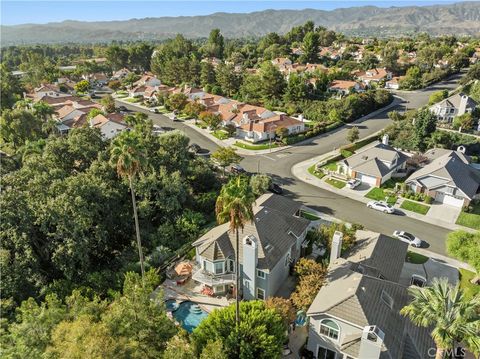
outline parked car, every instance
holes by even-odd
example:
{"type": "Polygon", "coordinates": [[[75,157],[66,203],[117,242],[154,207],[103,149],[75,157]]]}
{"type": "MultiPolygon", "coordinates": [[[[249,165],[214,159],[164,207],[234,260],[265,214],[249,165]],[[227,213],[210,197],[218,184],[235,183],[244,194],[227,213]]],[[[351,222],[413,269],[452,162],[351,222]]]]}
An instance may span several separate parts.
{"type": "Polygon", "coordinates": [[[371,201],[367,203],[367,207],[371,209],[373,209],[384,212],[385,213],[391,214],[395,212],[395,209],[390,205],[385,202],[381,201],[371,201]]]}
{"type": "Polygon", "coordinates": [[[347,184],[348,188],[353,189],[354,189],[360,185],[361,183],[362,182],[358,179],[352,179],[348,181],[347,180],[347,184]]]}
{"type": "Polygon", "coordinates": [[[418,238],[413,235],[413,234],[403,231],[394,231],[393,233],[393,237],[395,237],[402,241],[403,241],[413,246],[418,248],[421,247],[422,241],[418,238]]]}
{"type": "Polygon", "coordinates": [[[149,111],[153,113],[159,113],[158,109],[156,108],[150,108],[149,111]]]}
{"type": "Polygon", "coordinates": [[[272,183],[269,188],[269,191],[276,194],[280,195],[283,194],[283,189],[277,184],[272,182],[272,183]]]}
{"type": "Polygon", "coordinates": [[[120,112],[128,112],[128,110],[125,106],[121,105],[123,106],[119,106],[118,109],[120,112]]]}
{"type": "Polygon", "coordinates": [[[188,148],[190,152],[195,153],[196,153],[201,150],[201,148],[198,144],[194,143],[192,143],[188,148]]]}
{"type": "Polygon", "coordinates": [[[160,126],[158,125],[153,125],[153,129],[152,131],[154,135],[158,135],[162,134],[166,132],[167,131],[160,126]]]}
{"type": "Polygon", "coordinates": [[[235,164],[231,166],[230,172],[234,174],[246,174],[246,170],[242,167],[239,165],[235,164]]]}

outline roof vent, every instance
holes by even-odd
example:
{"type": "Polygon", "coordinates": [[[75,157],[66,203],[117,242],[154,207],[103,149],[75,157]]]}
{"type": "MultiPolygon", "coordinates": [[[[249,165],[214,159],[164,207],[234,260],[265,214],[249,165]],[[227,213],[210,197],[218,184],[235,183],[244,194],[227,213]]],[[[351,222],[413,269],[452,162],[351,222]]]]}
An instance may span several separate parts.
{"type": "Polygon", "coordinates": [[[393,299],[388,293],[383,290],[382,289],[381,297],[382,301],[391,309],[393,309],[393,299]]]}
{"type": "Polygon", "coordinates": [[[363,161],[364,160],[367,160],[368,158],[369,157],[365,155],[361,157],[363,161]]]}
{"type": "Polygon", "coordinates": [[[268,243],[265,247],[265,251],[268,252],[269,252],[274,249],[273,245],[269,244],[268,243]]]}

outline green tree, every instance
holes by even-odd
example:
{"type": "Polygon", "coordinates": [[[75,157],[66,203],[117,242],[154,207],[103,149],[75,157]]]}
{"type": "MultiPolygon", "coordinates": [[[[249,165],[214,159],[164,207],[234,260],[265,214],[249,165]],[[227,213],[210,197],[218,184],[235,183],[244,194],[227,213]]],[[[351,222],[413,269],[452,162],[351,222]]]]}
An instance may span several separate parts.
{"type": "Polygon", "coordinates": [[[136,69],[142,71],[142,72],[150,70],[150,63],[152,55],[154,48],[149,44],[143,42],[138,44],[130,46],[128,49],[128,62],[131,67],[136,69]]]}
{"type": "Polygon", "coordinates": [[[90,88],[90,84],[88,80],[82,80],[75,84],[74,88],[77,93],[84,93],[88,92],[90,88]]]}
{"type": "Polygon", "coordinates": [[[0,102],[1,110],[12,107],[16,101],[20,98],[22,92],[22,88],[18,80],[12,75],[11,70],[3,61],[0,65],[0,90],[1,100],[0,102]]]}
{"type": "Polygon", "coordinates": [[[188,334],[184,331],[180,331],[180,333],[172,337],[166,344],[166,348],[162,356],[162,359],[190,359],[195,357],[195,350],[193,346],[190,342],[188,338],[188,334]]]}
{"type": "Polygon", "coordinates": [[[215,70],[212,64],[208,62],[201,62],[200,65],[200,82],[202,86],[213,85],[215,84],[215,70]]]}
{"type": "Polygon", "coordinates": [[[288,102],[298,102],[305,99],[307,94],[307,87],[305,83],[305,79],[301,76],[294,73],[289,75],[287,85],[285,91],[284,99],[288,102]]]}
{"type": "Polygon", "coordinates": [[[240,79],[239,75],[235,72],[234,65],[230,64],[226,65],[222,63],[216,68],[216,83],[221,87],[222,91],[226,96],[231,97],[238,92],[240,85],[240,79]]]}
{"type": "Polygon", "coordinates": [[[282,317],[285,327],[286,327],[296,319],[296,313],[295,309],[292,304],[291,300],[279,297],[269,297],[265,302],[265,307],[269,309],[273,309],[282,317]]]}
{"type": "Polygon", "coordinates": [[[182,93],[174,93],[176,94],[171,94],[168,98],[166,104],[166,106],[170,109],[181,111],[184,109],[187,103],[187,99],[188,99],[186,95],[182,93]]]}
{"type": "Polygon", "coordinates": [[[443,100],[444,99],[448,97],[448,90],[441,90],[434,92],[429,98],[429,105],[432,105],[443,100]]]}
{"type": "Polygon", "coordinates": [[[236,242],[235,253],[236,257],[235,262],[236,284],[235,288],[236,298],[236,327],[239,331],[240,323],[240,285],[239,236],[239,231],[243,229],[246,223],[253,220],[253,204],[255,201],[255,197],[249,184],[248,179],[242,176],[238,176],[230,180],[227,184],[222,187],[220,194],[217,199],[215,209],[217,221],[220,225],[229,221],[229,228],[231,232],[235,233],[236,237],[236,242]]]}
{"type": "Polygon", "coordinates": [[[195,330],[193,334],[194,339],[198,352],[202,348],[206,347],[208,342],[214,338],[222,342],[226,357],[231,358],[235,357],[243,359],[250,358],[258,358],[263,359],[280,357],[283,344],[286,338],[286,328],[283,323],[281,316],[273,309],[267,309],[262,301],[250,301],[241,303],[241,319],[242,325],[232,328],[235,318],[235,306],[232,305],[228,307],[213,311],[195,330]]]}
{"type": "Polygon", "coordinates": [[[401,80],[400,81],[400,87],[403,89],[411,90],[420,88],[422,85],[422,77],[421,73],[420,68],[416,66],[411,66],[407,71],[405,77],[401,80]]]}
{"type": "Polygon", "coordinates": [[[301,258],[295,266],[295,272],[299,279],[298,283],[294,292],[291,296],[291,299],[294,305],[298,308],[306,311],[312,303],[321,287],[323,284],[326,273],[326,268],[312,260],[311,259],[301,258]]]}
{"type": "Polygon", "coordinates": [[[87,119],[89,120],[95,117],[100,114],[103,115],[104,115],[103,111],[97,108],[92,108],[87,115],[87,119]]]}
{"type": "Polygon", "coordinates": [[[141,269],[142,279],[145,275],[143,251],[141,242],[138,215],[134,187],[133,185],[136,177],[145,163],[145,158],[144,149],[142,148],[141,141],[136,133],[132,131],[124,131],[114,139],[111,150],[111,156],[110,161],[112,165],[116,167],[118,175],[128,179],[132,199],[132,203],[134,215],[137,244],[141,269]]]}
{"type": "Polygon", "coordinates": [[[475,101],[480,102],[480,81],[475,81],[475,83],[471,86],[469,95],[475,100],[475,101]]]}
{"type": "Polygon", "coordinates": [[[269,175],[263,174],[255,174],[257,175],[253,175],[250,179],[250,185],[255,196],[257,197],[267,192],[271,185],[272,181],[272,180],[269,175]]]}
{"type": "Polygon", "coordinates": [[[221,147],[215,151],[211,156],[214,161],[220,166],[222,167],[223,171],[223,176],[225,176],[225,168],[230,165],[233,164],[238,164],[243,158],[239,155],[236,153],[235,149],[234,149],[230,147],[221,147]]]}
{"type": "Polygon", "coordinates": [[[285,81],[283,76],[277,68],[269,61],[265,61],[261,66],[259,72],[261,84],[262,97],[264,101],[268,101],[270,99],[278,99],[282,96],[285,89],[285,81]]]}
{"type": "Polygon", "coordinates": [[[434,114],[427,108],[417,111],[414,122],[415,134],[414,141],[415,147],[421,151],[424,151],[426,147],[426,141],[429,136],[435,131],[436,127],[436,118],[434,114]]]}
{"type": "Polygon", "coordinates": [[[431,286],[421,288],[414,286],[409,287],[408,291],[412,298],[411,302],[406,306],[401,309],[400,313],[405,316],[409,317],[414,324],[419,326],[428,328],[433,327],[431,335],[437,347],[436,359],[444,358],[445,349],[455,349],[456,344],[463,342],[469,350],[477,354],[480,353],[480,339],[478,335],[480,324],[479,312],[480,308],[480,295],[468,300],[458,285],[454,286],[448,283],[447,278],[440,279],[434,278],[431,286]]]}
{"type": "Polygon", "coordinates": [[[447,252],[452,256],[471,265],[475,269],[477,276],[472,279],[472,283],[479,284],[480,282],[480,251],[478,250],[480,247],[480,232],[473,233],[465,232],[467,231],[457,230],[459,231],[450,232],[447,237],[447,252]]]}
{"type": "Polygon", "coordinates": [[[214,341],[208,341],[204,348],[203,349],[200,356],[200,359],[228,359],[228,357],[225,351],[223,344],[221,340],[218,339],[214,341]]]}
{"type": "Polygon", "coordinates": [[[465,113],[465,114],[458,116],[455,117],[452,124],[452,127],[457,130],[462,131],[469,131],[473,129],[474,125],[474,121],[473,117],[471,113],[465,113]]]}
{"type": "Polygon", "coordinates": [[[104,109],[107,113],[111,113],[115,112],[116,108],[115,107],[115,101],[111,95],[107,95],[101,99],[101,103],[104,109]]]}
{"type": "Polygon", "coordinates": [[[197,119],[201,112],[205,110],[205,106],[199,102],[197,101],[190,101],[192,102],[188,102],[184,108],[183,112],[188,116],[197,119]]]}
{"type": "Polygon", "coordinates": [[[128,65],[129,53],[126,49],[114,44],[110,46],[106,49],[105,55],[107,60],[107,62],[114,72],[125,67],[128,65]]]}
{"type": "Polygon", "coordinates": [[[281,141],[288,136],[289,132],[287,128],[285,127],[280,127],[276,129],[275,133],[276,137],[277,135],[281,141]]]}
{"type": "Polygon", "coordinates": [[[208,40],[206,44],[203,49],[204,53],[209,57],[212,57],[223,58],[224,48],[224,39],[219,29],[212,29],[210,32],[208,40]]]}
{"type": "Polygon", "coordinates": [[[17,149],[28,141],[34,141],[43,137],[42,122],[39,118],[33,115],[30,111],[18,109],[12,110],[4,110],[1,115],[0,120],[0,133],[2,141],[12,145],[14,149],[17,149]]]}
{"type": "Polygon", "coordinates": [[[311,31],[306,33],[303,39],[302,45],[302,49],[304,53],[300,57],[299,61],[302,63],[313,63],[317,62],[318,58],[319,44],[319,33],[311,31]]]}
{"type": "Polygon", "coordinates": [[[347,140],[352,143],[358,140],[359,138],[359,130],[357,126],[354,126],[350,128],[347,133],[347,140]]]}

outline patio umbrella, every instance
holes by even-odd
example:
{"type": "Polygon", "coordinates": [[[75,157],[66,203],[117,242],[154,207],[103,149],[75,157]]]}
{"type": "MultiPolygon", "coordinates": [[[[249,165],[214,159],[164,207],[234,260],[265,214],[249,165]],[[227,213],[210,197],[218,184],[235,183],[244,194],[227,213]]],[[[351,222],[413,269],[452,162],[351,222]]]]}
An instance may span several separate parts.
{"type": "Polygon", "coordinates": [[[191,264],[187,262],[180,262],[175,268],[175,272],[180,276],[187,276],[191,274],[193,268],[191,264]]]}

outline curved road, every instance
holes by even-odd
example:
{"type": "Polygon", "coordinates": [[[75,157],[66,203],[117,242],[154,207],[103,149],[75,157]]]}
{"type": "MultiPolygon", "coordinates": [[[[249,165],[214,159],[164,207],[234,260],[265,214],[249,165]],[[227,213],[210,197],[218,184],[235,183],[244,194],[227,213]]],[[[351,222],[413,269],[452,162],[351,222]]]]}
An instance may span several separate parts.
{"type": "MultiPolygon", "coordinates": [[[[411,232],[428,243],[430,251],[445,255],[445,238],[450,230],[401,215],[388,215],[372,210],[368,210],[364,204],[346,197],[322,189],[304,182],[294,177],[291,172],[292,166],[307,159],[326,153],[347,143],[346,138],[347,131],[351,124],[287,149],[269,154],[250,156],[245,156],[241,164],[247,171],[267,173],[272,176],[276,182],[282,185],[286,196],[301,202],[310,207],[348,222],[363,224],[368,229],[389,235],[395,230],[399,229],[411,232]]],[[[428,103],[428,99],[432,92],[442,89],[452,90],[457,87],[457,82],[461,75],[454,75],[448,80],[436,84],[427,89],[414,92],[396,94],[406,99],[403,103],[380,113],[370,119],[354,123],[360,130],[361,139],[386,127],[390,121],[387,116],[388,112],[394,110],[402,111],[420,107],[428,103]]],[[[139,111],[148,113],[153,122],[161,126],[179,129],[185,132],[192,142],[210,150],[214,150],[219,146],[193,129],[179,122],[173,122],[164,116],[141,110],[139,111]]],[[[138,112],[138,107],[117,103],[138,112]]]]}

